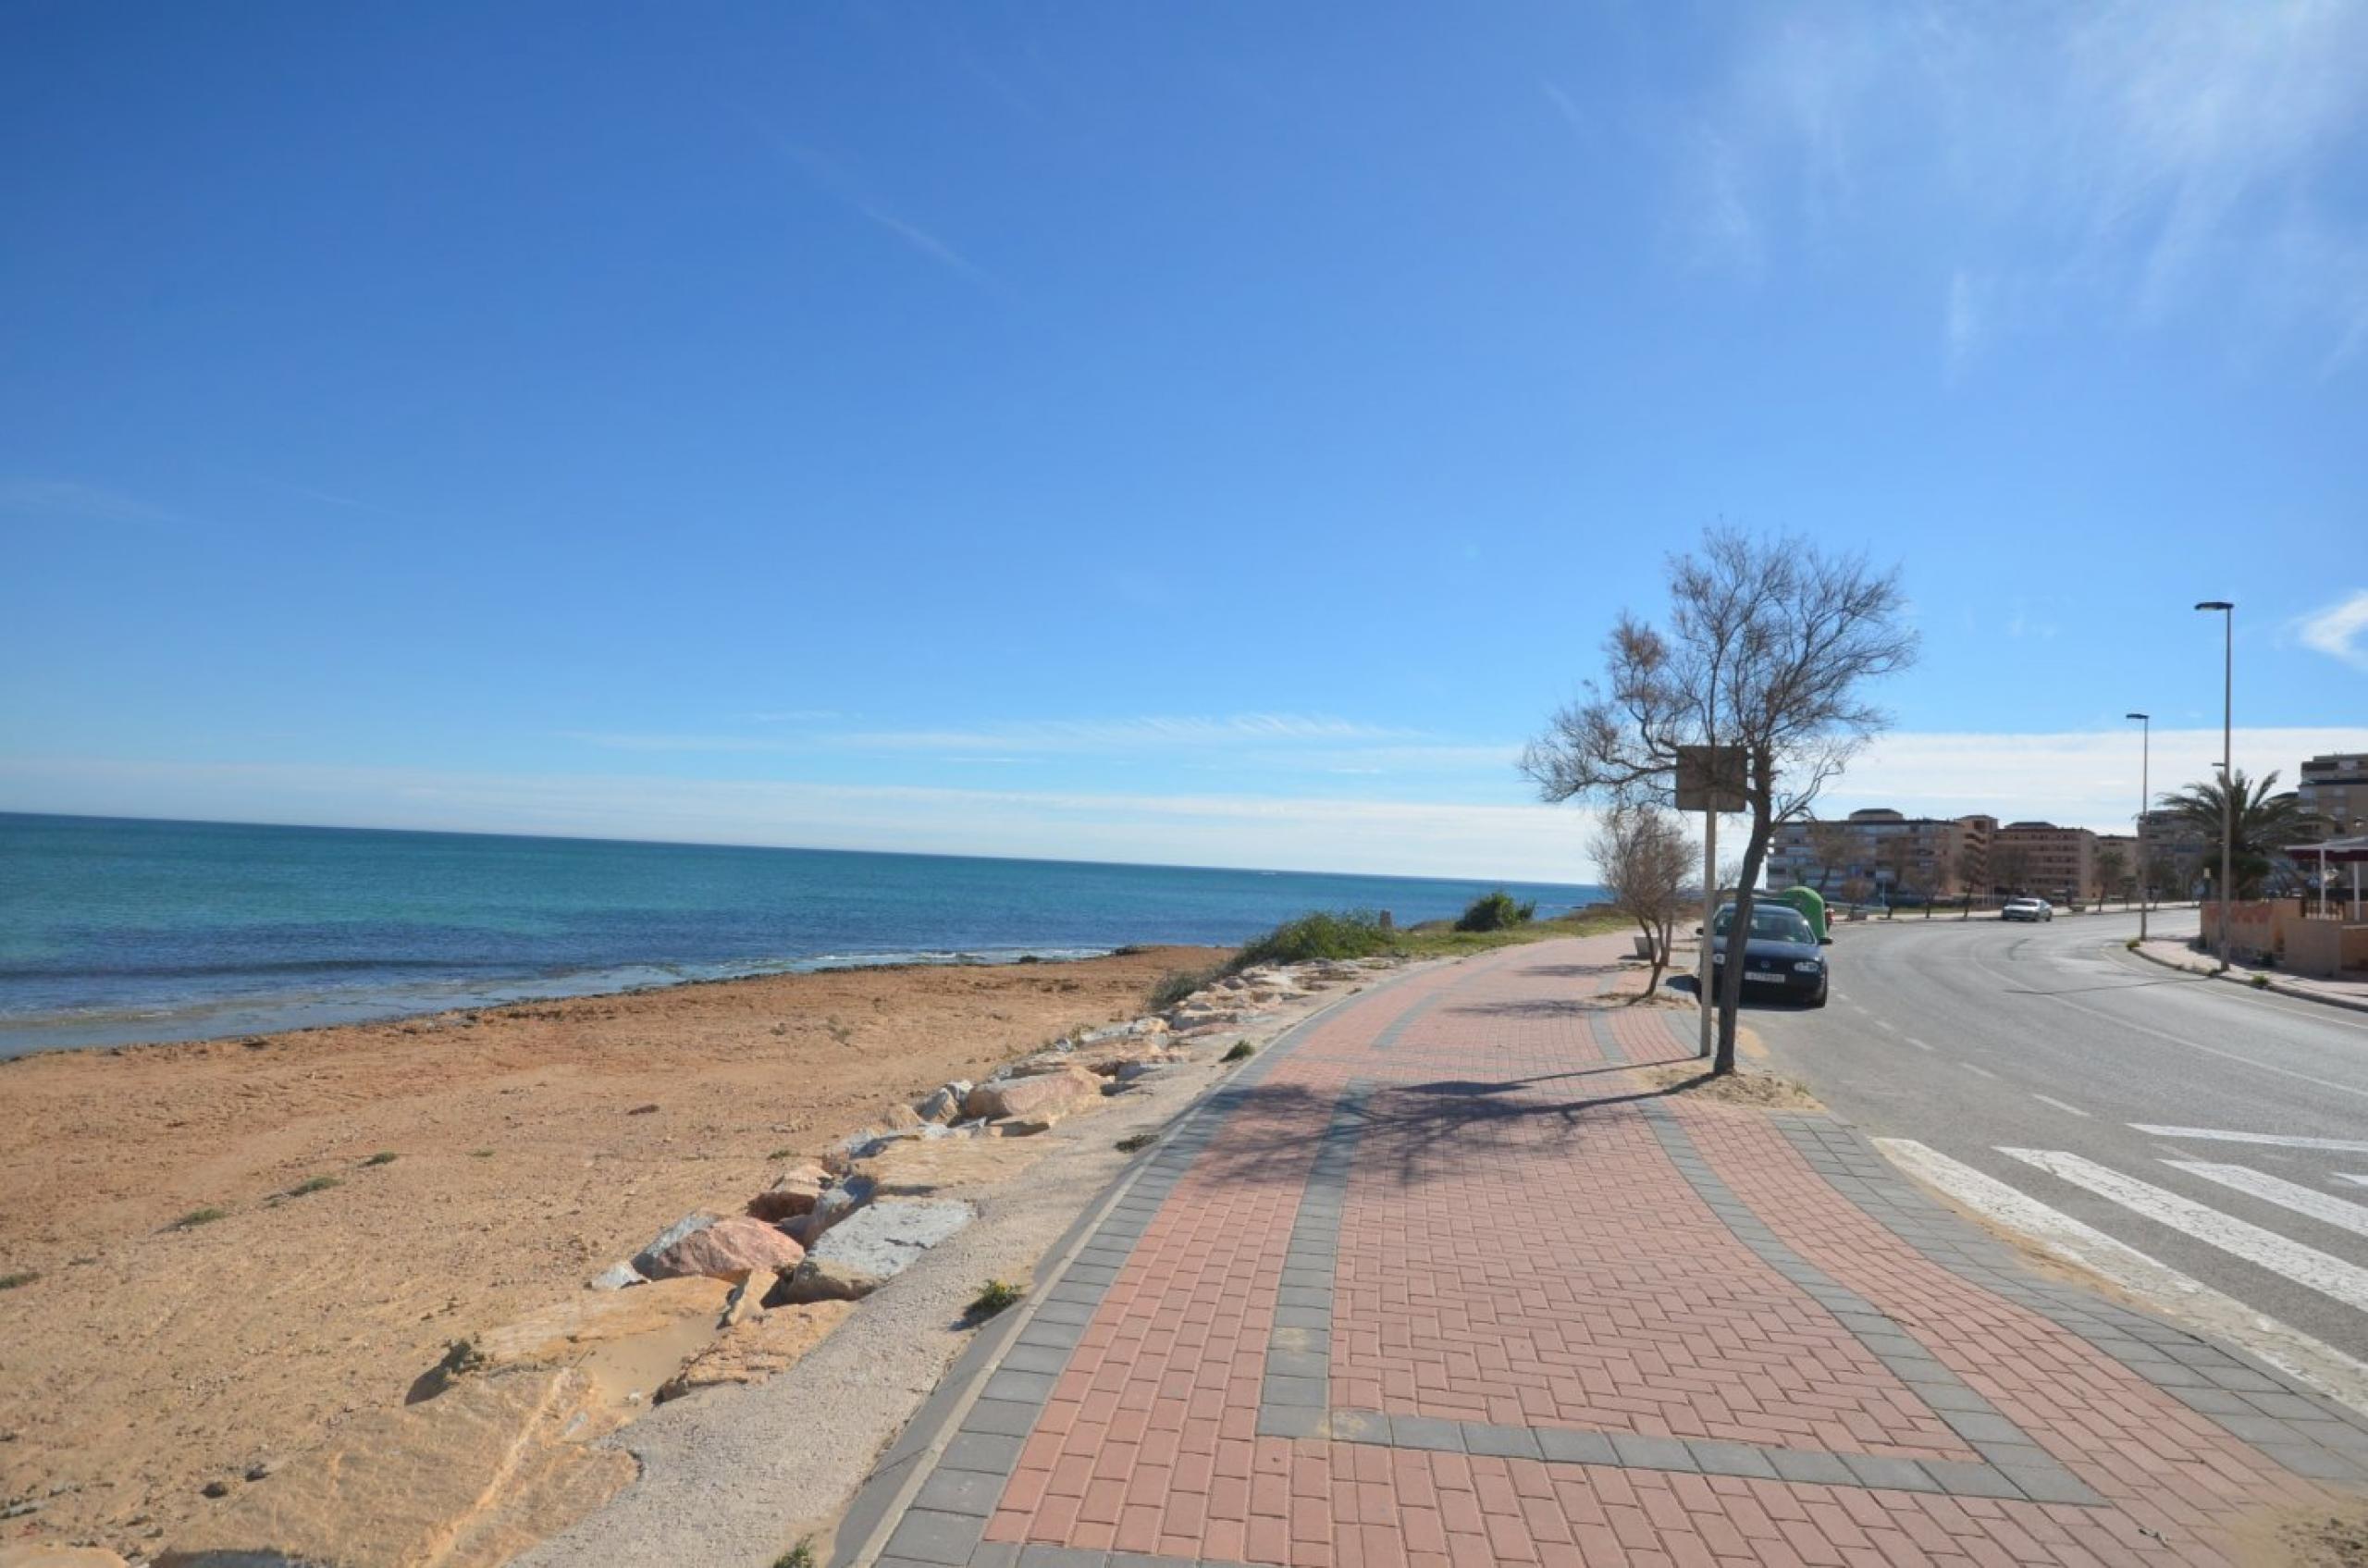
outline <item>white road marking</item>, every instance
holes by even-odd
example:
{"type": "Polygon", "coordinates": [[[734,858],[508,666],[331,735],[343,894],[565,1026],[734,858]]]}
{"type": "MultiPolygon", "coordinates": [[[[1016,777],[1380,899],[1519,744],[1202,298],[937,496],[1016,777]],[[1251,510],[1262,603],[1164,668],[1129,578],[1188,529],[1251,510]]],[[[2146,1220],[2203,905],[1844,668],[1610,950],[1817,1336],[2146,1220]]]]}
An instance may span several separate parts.
{"type": "Polygon", "coordinates": [[[1968,1062],[1961,1062],[1960,1065],[1969,1071],[1989,1079],[1996,1080],[1998,1075],[1988,1069],[1968,1062]]]}
{"type": "Polygon", "coordinates": [[[1897,1032],[1895,1026],[1887,1020],[1878,1018],[1874,1021],[1878,1027],[1892,1032],[1897,1032]]]}
{"type": "Polygon", "coordinates": [[[2368,1310],[2368,1270],[2219,1211],[2066,1152],[2003,1147],[1999,1151],[2238,1257],[2359,1310],[2368,1310]]]}
{"type": "Polygon", "coordinates": [[[2368,1175],[2343,1173],[2336,1173],[2334,1179],[2360,1186],[2368,1187],[2368,1175]]]}
{"type": "Polygon", "coordinates": [[[2368,1207],[2242,1166],[2177,1160],[2166,1164],[2358,1235],[2368,1236],[2368,1207]]]}
{"type": "Polygon", "coordinates": [[[2177,1139],[2243,1142],[2289,1148],[2355,1154],[2368,1153],[2368,1142],[2233,1130],[2143,1124],[2129,1124],[2133,1130],[2157,1136],[2177,1139]]]}
{"type": "Polygon", "coordinates": [[[2091,1114],[2069,1104],[2047,1095],[2034,1093],[2033,1097],[2041,1102],[2053,1107],[2082,1118],[2089,1118],[2091,1114]]]}
{"type": "Polygon", "coordinates": [[[2344,1403],[2368,1411],[2368,1365],[2266,1316],[2005,1183],[1914,1141],[1877,1138],[1874,1144],[1906,1173],[1993,1223],[2027,1236],[2043,1249],[2132,1293],[2197,1323],[2344,1403]]]}
{"type": "Polygon", "coordinates": [[[1908,1043],[1918,1048],[1929,1051],[1934,1049],[1929,1043],[1916,1037],[1906,1037],[1908,1043]]]}

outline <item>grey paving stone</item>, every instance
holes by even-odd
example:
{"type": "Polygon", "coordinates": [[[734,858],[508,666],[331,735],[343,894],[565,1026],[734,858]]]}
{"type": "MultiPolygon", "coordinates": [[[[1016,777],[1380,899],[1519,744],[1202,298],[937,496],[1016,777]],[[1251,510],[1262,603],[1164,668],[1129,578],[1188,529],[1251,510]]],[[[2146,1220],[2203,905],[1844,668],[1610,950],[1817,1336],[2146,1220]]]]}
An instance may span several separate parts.
{"type": "Polygon", "coordinates": [[[1856,1454],[1844,1454],[1840,1456],[1847,1468],[1867,1487],[1912,1491],[1936,1491],[1941,1489],[1938,1482],[1915,1461],[1895,1458],[1856,1454]]]}
{"type": "MultiPolygon", "coordinates": [[[[1439,1451],[1464,1452],[1462,1425],[1456,1421],[1433,1417],[1393,1415],[1389,1421],[1394,1446],[1439,1451]]],[[[1541,1445],[1545,1436],[1540,1433],[1541,1445]]]]}
{"type": "Polygon", "coordinates": [[[1834,1454],[1786,1449],[1770,1450],[1770,1456],[1780,1476],[1789,1482],[1847,1486],[1856,1486],[1861,1483],[1852,1471],[1834,1454]]]}
{"type": "Polygon", "coordinates": [[[1020,1549],[1018,1543],[1002,1542],[983,1542],[974,1550],[970,1562],[970,1568],[1017,1568],[1020,1549]]]}
{"type": "Polygon", "coordinates": [[[914,1500],[914,1507],[947,1512],[973,1515],[982,1519],[992,1514],[1007,1483],[1007,1478],[981,1472],[939,1467],[923,1484],[914,1500]]]}
{"type": "Polygon", "coordinates": [[[1334,1440],[1387,1446],[1391,1444],[1394,1423],[1391,1417],[1380,1413],[1357,1410],[1335,1409],[1329,1414],[1329,1432],[1334,1440]]]}
{"type": "Polygon", "coordinates": [[[1743,1443],[1687,1438],[1686,1445],[1699,1468],[1706,1474],[1745,1476],[1766,1479],[1779,1478],[1769,1452],[1758,1447],[1743,1443]]]}
{"type": "Polygon", "coordinates": [[[1472,1454],[1511,1458],[1538,1459],[1542,1457],[1537,1435],[1529,1428],[1489,1423],[1466,1422],[1462,1424],[1465,1451],[1472,1454]]]}
{"type": "Polygon", "coordinates": [[[1018,1568],[1104,1568],[1106,1554],[1101,1550],[1045,1545],[1031,1543],[1022,1548],[1018,1558],[1018,1568]]]}
{"type": "Polygon", "coordinates": [[[1659,1470],[1690,1472],[1698,1470],[1698,1463],[1684,1441],[1672,1438],[1617,1433],[1610,1435],[1610,1441],[1621,1463],[1628,1466],[1659,1470]]]}
{"type": "Polygon", "coordinates": [[[1264,1378],[1262,1389],[1262,1405],[1308,1407],[1322,1409],[1328,1407],[1328,1385],[1326,1379],[1269,1373],[1264,1378]]]}
{"type": "Polygon", "coordinates": [[[1329,1356],[1313,1352],[1282,1350],[1269,1348],[1264,1363],[1269,1373],[1314,1379],[1328,1378],[1329,1356]]]}
{"type": "Polygon", "coordinates": [[[1036,1404],[981,1398],[964,1417],[961,1431],[1024,1438],[1032,1430],[1041,1407],[1036,1404]]]}
{"type": "Polygon", "coordinates": [[[1326,1437],[1327,1429],[1327,1412],[1320,1408],[1302,1407],[1262,1406],[1258,1414],[1256,1431],[1262,1436],[1288,1438],[1313,1438],[1326,1437]]]}
{"type": "Polygon", "coordinates": [[[2025,1494],[2008,1476],[1990,1464],[1973,1462],[1925,1459],[1916,1462],[1943,1491],[1954,1495],[2011,1500],[2022,1498],[2025,1494]]]}
{"type": "Polygon", "coordinates": [[[1050,1373],[1019,1370],[1006,1366],[989,1376],[982,1395],[984,1399],[1020,1401],[1041,1404],[1049,1398],[1058,1381],[1057,1377],[1050,1373]]]}
{"type": "Polygon", "coordinates": [[[972,1471],[1006,1477],[1014,1471],[1024,1444],[1020,1438],[966,1431],[956,1433],[940,1456],[938,1468],[972,1471]]]}
{"type": "Polygon", "coordinates": [[[890,1555],[956,1568],[968,1563],[973,1550],[980,1543],[984,1522],[979,1517],[914,1508],[907,1511],[892,1534],[885,1550],[890,1555]]]}
{"type": "Polygon", "coordinates": [[[1013,1345],[1004,1357],[1003,1367],[1011,1370],[1045,1374],[1057,1374],[1065,1369],[1072,1355],[1069,1348],[1023,1342],[1013,1345]]]}
{"type": "Polygon", "coordinates": [[[2019,1442],[2027,1440],[2022,1429],[2004,1416],[1992,1413],[1942,1411],[1941,1414],[1943,1422],[1961,1436],[1977,1442],[2019,1442]]]}

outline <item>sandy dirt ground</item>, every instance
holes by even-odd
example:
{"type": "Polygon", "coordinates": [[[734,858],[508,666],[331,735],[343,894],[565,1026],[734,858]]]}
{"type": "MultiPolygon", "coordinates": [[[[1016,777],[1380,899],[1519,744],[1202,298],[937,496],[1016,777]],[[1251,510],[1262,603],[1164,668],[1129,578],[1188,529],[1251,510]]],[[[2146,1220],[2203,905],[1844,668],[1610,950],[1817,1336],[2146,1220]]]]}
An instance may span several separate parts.
{"type": "Polygon", "coordinates": [[[735,1209],[783,1159],[808,1154],[949,1077],[973,1077],[1076,1026],[1133,1017],[1158,976],[1215,957],[1194,949],[1160,949],[1070,964],[857,970],[758,979],[231,1041],[48,1054],[0,1064],[0,1276],[37,1276],[0,1292],[0,1507],[40,1504],[0,1524],[0,1545],[32,1538],[103,1541],[137,1559],[207,1501],[201,1488],[308,1446],[351,1412],[395,1403],[451,1341],[510,1320],[570,1291],[690,1208],[735,1209]],[[288,1196],[316,1177],[336,1184],[288,1196]]]}

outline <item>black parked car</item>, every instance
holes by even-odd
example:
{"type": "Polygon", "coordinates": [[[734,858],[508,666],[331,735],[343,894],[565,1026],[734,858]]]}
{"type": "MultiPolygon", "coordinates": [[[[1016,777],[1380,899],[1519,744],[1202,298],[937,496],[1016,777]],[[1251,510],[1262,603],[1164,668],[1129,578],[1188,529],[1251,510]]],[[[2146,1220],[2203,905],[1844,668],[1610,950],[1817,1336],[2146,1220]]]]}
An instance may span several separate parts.
{"type": "MultiPolygon", "coordinates": [[[[1815,1007],[1826,1005],[1830,981],[1826,957],[1807,919],[1794,908],[1782,904],[1755,904],[1745,948],[1744,996],[1778,995],[1815,1007]]],[[[1722,975],[1735,907],[1730,904],[1717,911],[1711,941],[1715,973],[1722,975]]]]}

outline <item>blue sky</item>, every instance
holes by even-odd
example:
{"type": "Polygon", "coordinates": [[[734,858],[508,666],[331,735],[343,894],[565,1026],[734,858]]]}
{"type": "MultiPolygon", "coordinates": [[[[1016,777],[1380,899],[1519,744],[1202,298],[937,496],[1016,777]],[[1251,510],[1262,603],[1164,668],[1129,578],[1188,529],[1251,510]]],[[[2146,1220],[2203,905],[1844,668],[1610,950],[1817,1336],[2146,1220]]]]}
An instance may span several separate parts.
{"type": "Polygon", "coordinates": [[[2116,824],[2135,802],[2128,708],[2158,715],[2158,777],[2199,772],[2217,744],[2220,640],[2195,599],[2237,599],[2240,766],[2285,768],[2332,744],[2368,748],[2368,7],[2145,0],[2133,6],[187,6],[15,3],[0,14],[0,807],[1474,874],[1585,875],[1580,814],[1535,808],[1510,758],[1590,673],[1612,614],[1658,603],[1661,557],[1715,522],[1799,533],[1900,564],[1926,641],[1923,664],[1885,690],[1900,727],[1836,799],[2116,824]]]}

